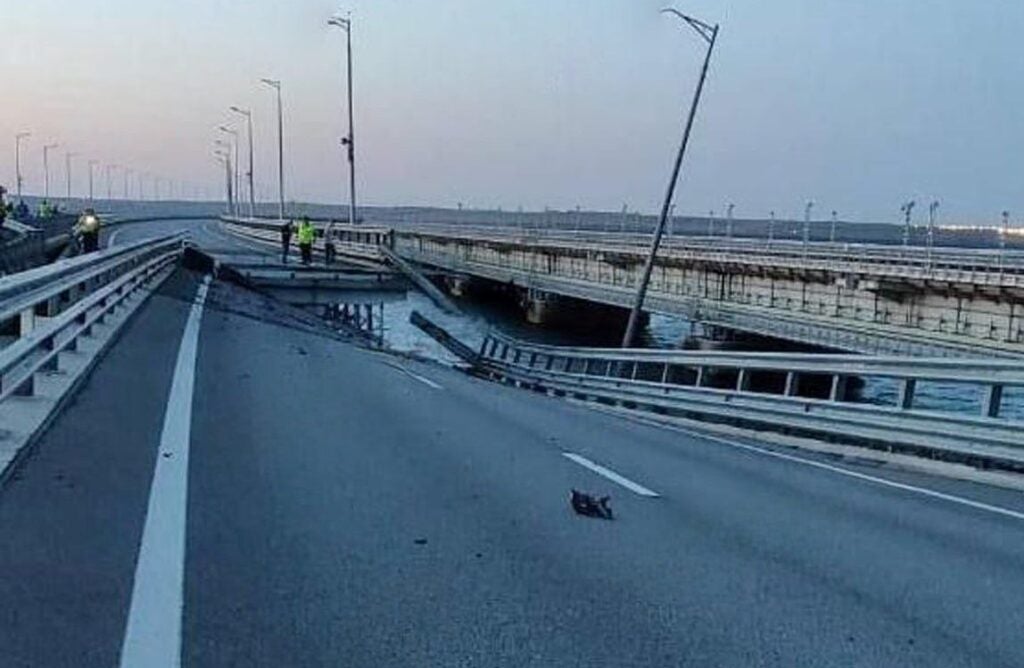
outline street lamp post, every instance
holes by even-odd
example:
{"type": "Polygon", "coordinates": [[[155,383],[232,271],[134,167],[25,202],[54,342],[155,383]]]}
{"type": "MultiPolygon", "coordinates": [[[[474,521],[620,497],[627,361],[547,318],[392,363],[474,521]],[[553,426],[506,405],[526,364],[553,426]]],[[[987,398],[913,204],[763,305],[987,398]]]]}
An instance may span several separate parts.
{"type": "Polygon", "coordinates": [[[107,196],[107,201],[112,201],[113,197],[112,178],[112,171],[119,167],[116,165],[107,165],[105,169],[106,176],[107,196]]]}
{"type": "Polygon", "coordinates": [[[904,248],[908,247],[910,243],[912,222],[912,212],[916,204],[916,202],[912,200],[904,204],[901,208],[901,212],[904,217],[904,226],[902,238],[902,244],[904,248]]]}
{"type": "Polygon", "coordinates": [[[1007,242],[1007,237],[1009,233],[1009,211],[1004,210],[1001,215],[1002,219],[1002,224],[999,235],[999,259],[1000,271],[1002,271],[1004,261],[1007,242]]]}
{"type": "Polygon", "coordinates": [[[710,238],[714,236],[714,226],[716,215],[715,210],[710,210],[708,216],[708,221],[707,236],[710,238]]]}
{"type": "Polygon", "coordinates": [[[732,239],[733,235],[733,214],[735,205],[731,203],[727,205],[727,216],[726,233],[727,239],[732,239]]]}
{"type": "MultiPolygon", "coordinates": [[[[220,131],[231,135],[233,143],[233,156],[234,178],[234,191],[236,194],[236,199],[241,192],[241,178],[239,170],[239,134],[237,130],[224,126],[217,127],[220,131]]],[[[238,213],[241,214],[240,205],[238,207],[238,213]]]]}
{"type": "Polygon", "coordinates": [[[44,198],[48,200],[49,196],[49,154],[50,150],[60,147],[57,143],[43,145],[44,180],[44,198]]]}
{"type": "Polygon", "coordinates": [[[278,127],[278,142],[279,154],[278,159],[279,175],[279,219],[283,220],[285,215],[284,175],[283,172],[284,167],[283,150],[283,113],[281,87],[281,83],[279,80],[265,79],[261,79],[261,82],[274,89],[277,95],[278,127]]]}
{"type": "Polygon", "coordinates": [[[123,196],[125,200],[129,200],[130,190],[130,182],[131,176],[134,172],[134,169],[125,168],[124,171],[123,196]]]}
{"type": "Polygon", "coordinates": [[[837,223],[837,211],[833,210],[831,213],[831,219],[830,238],[829,240],[831,244],[834,244],[836,239],[837,223]]]}
{"type": "Polygon", "coordinates": [[[352,54],[352,25],[351,18],[344,18],[334,17],[328,21],[329,25],[341,28],[346,32],[347,78],[348,136],[342,139],[342,145],[346,147],[349,166],[350,224],[356,224],[355,160],[354,135],[352,54]]]}
{"type": "Polygon", "coordinates": [[[233,105],[230,110],[245,117],[247,122],[248,151],[249,149],[247,177],[249,192],[250,218],[256,218],[255,201],[254,178],[254,149],[253,120],[251,110],[247,110],[233,105]]]}
{"type": "Polygon", "coordinates": [[[229,170],[228,175],[229,182],[228,197],[228,211],[230,215],[239,215],[239,208],[235,200],[234,171],[235,167],[232,158],[232,146],[231,142],[216,139],[215,144],[226,157],[226,168],[229,170]]]}
{"type": "Polygon", "coordinates": [[[65,156],[66,160],[66,199],[70,201],[72,194],[72,159],[78,156],[78,154],[73,152],[66,152],[65,156]]]}
{"type": "Polygon", "coordinates": [[[930,269],[932,264],[936,216],[940,203],[936,200],[929,205],[929,224],[927,234],[927,243],[928,265],[930,269]]]}
{"type": "Polygon", "coordinates": [[[95,168],[100,162],[96,160],[88,160],[89,178],[89,197],[90,203],[94,202],[94,174],[95,168]]]}
{"type": "Polygon", "coordinates": [[[776,220],[776,214],[773,209],[770,213],[770,217],[768,231],[768,236],[767,241],[769,248],[772,244],[774,239],[774,235],[776,220]]]}
{"type": "Polygon", "coordinates": [[[686,23],[707,43],[707,49],[703,65],[688,116],[679,150],[676,157],[650,250],[643,271],[621,346],[627,348],[632,346],[637,330],[654,264],[679,176],[682,163],[707,75],[708,68],[720,28],[717,24],[713,26],[691,17],[671,8],[665,8],[663,12],[672,14],[686,23]]]}
{"type": "Polygon", "coordinates": [[[808,251],[810,235],[810,229],[811,215],[814,204],[814,201],[808,201],[805,206],[803,229],[803,249],[804,257],[806,257],[808,251]]]}
{"type": "Polygon", "coordinates": [[[224,151],[215,153],[215,158],[225,166],[226,197],[228,212],[230,215],[234,215],[234,207],[232,181],[232,170],[230,152],[224,151]]]}
{"type": "Polygon", "coordinates": [[[31,136],[31,132],[20,132],[15,135],[16,143],[16,192],[19,199],[20,200],[22,196],[23,177],[21,171],[20,155],[21,153],[21,142],[25,139],[31,136]]]}

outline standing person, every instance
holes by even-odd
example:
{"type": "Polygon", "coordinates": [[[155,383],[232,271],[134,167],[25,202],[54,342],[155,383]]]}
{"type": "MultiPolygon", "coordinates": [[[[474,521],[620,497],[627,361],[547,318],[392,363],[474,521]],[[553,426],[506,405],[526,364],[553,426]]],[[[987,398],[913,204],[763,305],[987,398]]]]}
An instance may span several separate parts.
{"type": "Polygon", "coordinates": [[[315,238],[315,230],[308,217],[304,217],[298,228],[297,235],[303,264],[308,265],[312,263],[312,249],[315,238]]]}
{"type": "Polygon", "coordinates": [[[93,209],[87,208],[79,218],[75,228],[76,233],[81,237],[84,254],[97,251],[99,246],[100,222],[93,209]]]}
{"type": "Polygon", "coordinates": [[[281,227],[282,263],[287,265],[293,231],[293,223],[289,220],[284,223],[281,227]]]}

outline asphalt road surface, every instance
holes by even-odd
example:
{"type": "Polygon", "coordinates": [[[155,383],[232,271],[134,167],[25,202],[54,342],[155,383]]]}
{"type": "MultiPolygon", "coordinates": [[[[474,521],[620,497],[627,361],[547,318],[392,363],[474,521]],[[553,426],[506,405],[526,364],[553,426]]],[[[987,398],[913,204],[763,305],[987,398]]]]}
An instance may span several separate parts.
{"type": "MultiPolygon", "coordinates": [[[[444,368],[367,351],[339,340],[307,317],[242,289],[180,269],[139,313],[71,406],[60,416],[0,495],[0,666],[11,666],[361,666],[1024,666],[1024,502],[1010,492],[789,454],[638,423],[587,406],[490,383],[444,368]],[[568,507],[570,488],[611,495],[615,521],[578,517],[568,507]]],[[[252,253],[209,221],[188,224],[197,241],[224,255],[252,253]]],[[[115,243],[164,229],[128,225],[116,231],[115,243]]]]}

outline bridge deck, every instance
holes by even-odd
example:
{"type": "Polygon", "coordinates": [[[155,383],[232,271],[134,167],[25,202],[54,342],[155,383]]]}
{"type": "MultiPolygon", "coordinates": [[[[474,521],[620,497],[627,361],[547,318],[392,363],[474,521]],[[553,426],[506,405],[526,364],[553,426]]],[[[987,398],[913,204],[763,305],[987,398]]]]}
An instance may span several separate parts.
{"type": "MultiPolygon", "coordinates": [[[[697,435],[643,425],[572,403],[492,384],[434,366],[392,359],[338,342],[298,316],[228,284],[212,284],[199,332],[193,407],[184,565],[183,664],[193,666],[384,665],[889,665],[968,666],[1022,665],[1024,510],[1019,494],[860,465],[781,454],[753,443],[726,444],[697,435]],[[576,518],[566,503],[571,487],[612,494],[616,522],[576,518]],[[603,466],[660,495],[645,497],[564,457],[568,451],[603,466]]],[[[178,345],[200,278],[180,270],[145,307],[74,404],[56,422],[0,497],[0,664],[108,666],[118,662],[178,345]]],[[[212,244],[217,238],[213,227],[197,233],[212,244]]]]}

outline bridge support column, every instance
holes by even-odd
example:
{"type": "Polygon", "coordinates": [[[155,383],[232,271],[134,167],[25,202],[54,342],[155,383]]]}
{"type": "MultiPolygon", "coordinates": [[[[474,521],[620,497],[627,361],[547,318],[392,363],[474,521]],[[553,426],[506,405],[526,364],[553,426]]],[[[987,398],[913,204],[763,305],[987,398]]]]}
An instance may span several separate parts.
{"type": "Polygon", "coordinates": [[[1003,390],[1003,386],[999,385],[991,385],[986,390],[982,408],[982,414],[984,417],[995,418],[999,416],[1002,400],[1003,390]]]}
{"type": "Polygon", "coordinates": [[[832,378],[832,382],[830,394],[830,401],[837,402],[845,401],[847,397],[848,377],[835,374],[832,378]]]}
{"type": "Polygon", "coordinates": [[[914,397],[916,388],[916,379],[905,379],[901,384],[897,401],[897,408],[908,410],[913,406],[914,397]]]}
{"type": "Polygon", "coordinates": [[[795,372],[789,371],[786,376],[784,391],[785,396],[795,396],[799,390],[799,375],[795,372]]]}

